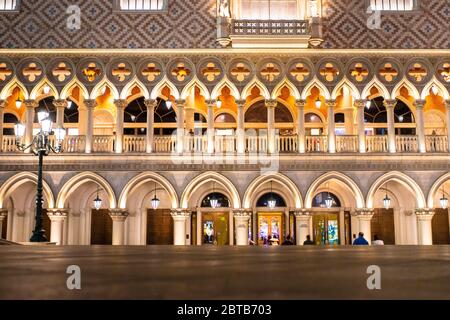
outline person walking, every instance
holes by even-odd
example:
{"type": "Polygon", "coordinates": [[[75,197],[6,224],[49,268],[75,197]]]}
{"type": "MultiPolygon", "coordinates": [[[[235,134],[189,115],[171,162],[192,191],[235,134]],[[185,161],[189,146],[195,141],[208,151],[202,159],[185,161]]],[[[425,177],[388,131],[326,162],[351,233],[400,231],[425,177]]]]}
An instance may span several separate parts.
{"type": "Polygon", "coordinates": [[[364,234],[363,232],[359,232],[359,237],[354,240],[353,245],[369,245],[368,241],[364,238],[364,234]]]}

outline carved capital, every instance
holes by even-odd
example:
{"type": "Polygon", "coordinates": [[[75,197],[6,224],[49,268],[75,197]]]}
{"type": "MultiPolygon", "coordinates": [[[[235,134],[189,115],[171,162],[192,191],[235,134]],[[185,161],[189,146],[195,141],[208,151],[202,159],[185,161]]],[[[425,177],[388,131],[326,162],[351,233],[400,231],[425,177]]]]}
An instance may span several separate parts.
{"type": "Polygon", "coordinates": [[[206,100],[207,107],[210,108],[214,108],[217,104],[217,100],[213,99],[209,99],[211,100],[206,100]]]}
{"type": "Polygon", "coordinates": [[[234,218],[238,220],[242,219],[243,220],[247,220],[251,218],[252,211],[249,209],[234,209],[233,212],[234,218]]]}
{"type": "Polygon", "coordinates": [[[298,99],[300,100],[296,100],[295,103],[296,107],[299,108],[304,108],[306,106],[307,102],[307,101],[303,99],[298,99]]]}
{"type": "Polygon", "coordinates": [[[246,100],[236,100],[235,102],[238,108],[243,108],[246,103],[246,100]]]}
{"type": "Polygon", "coordinates": [[[433,217],[435,213],[434,209],[426,208],[419,208],[415,210],[415,213],[419,221],[420,220],[431,220],[433,217]]]}
{"type": "Polygon", "coordinates": [[[177,208],[179,209],[172,209],[171,212],[171,216],[172,216],[174,220],[187,220],[191,214],[191,212],[187,209],[183,209],[177,208]]]}
{"type": "Polygon", "coordinates": [[[59,108],[63,109],[67,107],[68,105],[68,104],[67,100],[63,99],[59,99],[57,100],[53,100],[53,104],[57,109],[59,108]]]}
{"type": "Polygon", "coordinates": [[[54,221],[63,220],[67,217],[69,209],[47,209],[47,214],[51,221],[54,221]]]}
{"type": "Polygon", "coordinates": [[[88,109],[93,108],[91,109],[95,108],[97,103],[95,99],[86,99],[85,101],[84,99],[84,104],[88,109]]]}
{"type": "Polygon", "coordinates": [[[364,108],[366,106],[367,100],[359,99],[360,100],[356,100],[354,101],[354,105],[357,109],[364,108]]]}
{"type": "Polygon", "coordinates": [[[330,100],[326,100],[326,103],[327,107],[335,108],[337,104],[337,101],[333,99],[328,99],[330,100]]]}
{"type": "Polygon", "coordinates": [[[127,210],[125,209],[110,209],[110,211],[109,213],[113,221],[125,221],[129,214],[127,210]]]}
{"type": "Polygon", "coordinates": [[[35,108],[39,106],[39,103],[35,100],[25,100],[24,103],[27,109],[28,108],[35,108]]]}
{"type": "Polygon", "coordinates": [[[415,107],[418,109],[423,108],[426,102],[425,100],[416,100],[414,103],[415,107]]]}
{"type": "Polygon", "coordinates": [[[154,99],[146,99],[144,102],[144,103],[148,110],[149,109],[153,109],[151,108],[155,109],[157,107],[158,101],[154,99]]]}
{"type": "Polygon", "coordinates": [[[266,99],[265,102],[265,106],[268,108],[274,108],[276,107],[278,103],[277,100],[273,99],[266,99]]]}
{"type": "Polygon", "coordinates": [[[0,221],[2,221],[6,216],[7,218],[8,212],[8,210],[6,209],[0,209],[0,221]]]}
{"type": "Polygon", "coordinates": [[[310,218],[312,216],[311,212],[306,209],[296,209],[294,212],[295,217],[299,219],[302,218],[310,218]]]}
{"type": "Polygon", "coordinates": [[[178,108],[186,106],[185,105],[186,101],[183,99],[179,99],[175,101],[175,104],[178,108]]]}
{"type": "Polygon", "coordinates": [[[119,100],[114,100],[114,103],[117,109],[125,109],[127,106],[127,101],[124,99],[117,99],[119,100]]]}
{"type": "Polygon", "coordinates": [[[353,216],[360,219],[366,219],[370,220],[373,216],[374,214],[374,209],[364,208],[360,208],[356,209],[351,213],[352,215],[353,216]]]}
{"type": "Polygon", "coordinates": [[[393,99],[387,99],[385,100],[384,101],[384,106],[387,108],[394,108],[396,106],[397,102],[397,100],[393,99]]]}

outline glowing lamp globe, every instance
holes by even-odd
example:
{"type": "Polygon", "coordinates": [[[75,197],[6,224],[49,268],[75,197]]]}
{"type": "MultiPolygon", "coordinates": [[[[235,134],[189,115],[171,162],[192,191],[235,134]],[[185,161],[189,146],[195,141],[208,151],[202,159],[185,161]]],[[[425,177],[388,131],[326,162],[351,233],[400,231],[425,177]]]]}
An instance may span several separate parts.
{"type": "Polygon", "coordinates": [[[155,196],[151,201],[151,205],[154,210],[157,210],[160,204],[160,200],[156,197],[156,194],[155,196]]]}
{"type": "Polygon", "coordinates": [[[383,200],[383,205],[386,210],[388,210],[390,208],[391,204],[391,200],[386,194],[386,196],[383,200]]]}

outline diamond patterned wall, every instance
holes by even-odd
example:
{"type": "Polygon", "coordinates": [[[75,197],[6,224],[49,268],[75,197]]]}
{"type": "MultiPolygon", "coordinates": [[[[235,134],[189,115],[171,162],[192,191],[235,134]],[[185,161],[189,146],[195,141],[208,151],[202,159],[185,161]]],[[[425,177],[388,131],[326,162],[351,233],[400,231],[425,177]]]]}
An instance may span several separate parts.
{"type": "MultiPolygon", "coordinates": [[[[119,13],[113,11],[113,0],[23,0],[19,14],[12,13],[0,14],[0,47],[5,48],[216,48],[216,0],[169,0],[168,12],[153,14],[141,14],[119,13]],[[78,4],[81,9],[81,30],[70,30],[66,28],[68,15],[66,11],[69,5],[78,4]]],[[[382,16],[381,30],[371,30],[367,28],[366,0],[324,0],[324,48],[450,48],[450,0],[420,0],[419,12],[404,14],[386,14],[382,16]]]]}

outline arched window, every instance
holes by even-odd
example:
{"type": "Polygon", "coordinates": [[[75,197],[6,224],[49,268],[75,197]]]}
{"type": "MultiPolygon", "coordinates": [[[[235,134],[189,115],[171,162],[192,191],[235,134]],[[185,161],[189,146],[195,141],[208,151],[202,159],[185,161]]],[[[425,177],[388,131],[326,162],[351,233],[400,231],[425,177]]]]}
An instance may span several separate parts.
{"type": "Polygon", "coordinates": [[[305,116],[305,122],[308,123],[322,123],[322,119],[317,115],[313,113],[306,113],[305,116]]]}
{"type": "MultiPolygon", "coordinates": [[[[19,123],[19,119],[13,114],[9,113],[5,113],[3,119],[3,123],[6,124],[14,124],[19,123]]],[[[3,134],[6,135],[14,135],[14,128],[3,128],[3,134]]]]}
{"type": "Polygon", "coordinates": [[[78,105],[74,102],[72,101],[70,108],[65,108],[64,113],[64,122],[67,123],[78,123],[79,121],[79,112],[78,105]]]}
{"type": "Polygon", "coordinates": [[[211,199],[215,199],[218,200],[218,207],[226,208],[230,207],[229,200],[226,196],[221,193],[214,192],[209,194],[202,200],[201,207],[204,208],[210,208],[211,206],[211,199]]]}
{"type": "Polygon", "coordinates": [[[324,208],[326,207],[325,200],[330,196],[332,199],[332,207],[341,207],[341,204],[339,199],[335,194],[327,192],[321,192],[314,197],[312,203],[312,207],[317,207],[324,208]]]}
{"type": "Polygon", "coordinates": [[[215,123],[234,123],[236,122],[234,116],[228,113],[222,113],[218,115],[217,115],[215,119],[215,123]]]}
{"type": "Polygon", "coordinates": [[[276,206],[274,207],[286,207],[286,204],[284,200],[279,194],[271,192],[267,193],[266,193],[259,198],[256,205],[258,207],[268,207],[268,202],[271,200],[275,200],[276,202],[276,206]]]}
{"type": "MultiPolygon", "coordinates": [[[[154,120],[155,123],[176,123],[177,119],[176,114],[172,105],[169,109],[165,100],[161,99],[158,96],[157,101],[158,101],[157,105],[155,109],[154,120]]],[[[175,129],[171,128],[160,128],[162,129],[157,129],[156,128],[155,133],[161,135],[171,135],[175,129]]]]}
{"type": "MultiPolygon", "coordinates": [[[[268,120],[267,115],[267,109],[264,101],[259,101],[252,105],[247,111],[245,115],[245,122],[250,123],[267,123],[268,120]]],[[[280,123],[293,123],[293,118],[290,112],[287,107],[280,103],[278,103],[275,109],[275,122],[280,123]]]]}
{"type": "Polygon", "coordinates": [[[41,111],[45,111],[49,113],[50,120],[54,123],[56,123],[56,107],[53,105],[54,97],[47,97],[47,98],[40,100],[37,108],[35,111],[34,123],[38,123],[38,113],[41,111]]]}
{"type": "Polygon", "coordinates": [[[144,98],[142,97],[132,101],[126,108],[124,112],[124,122],[127,123],[146,123],[147,119],[147,109],[144,103],[144,98]]]}

